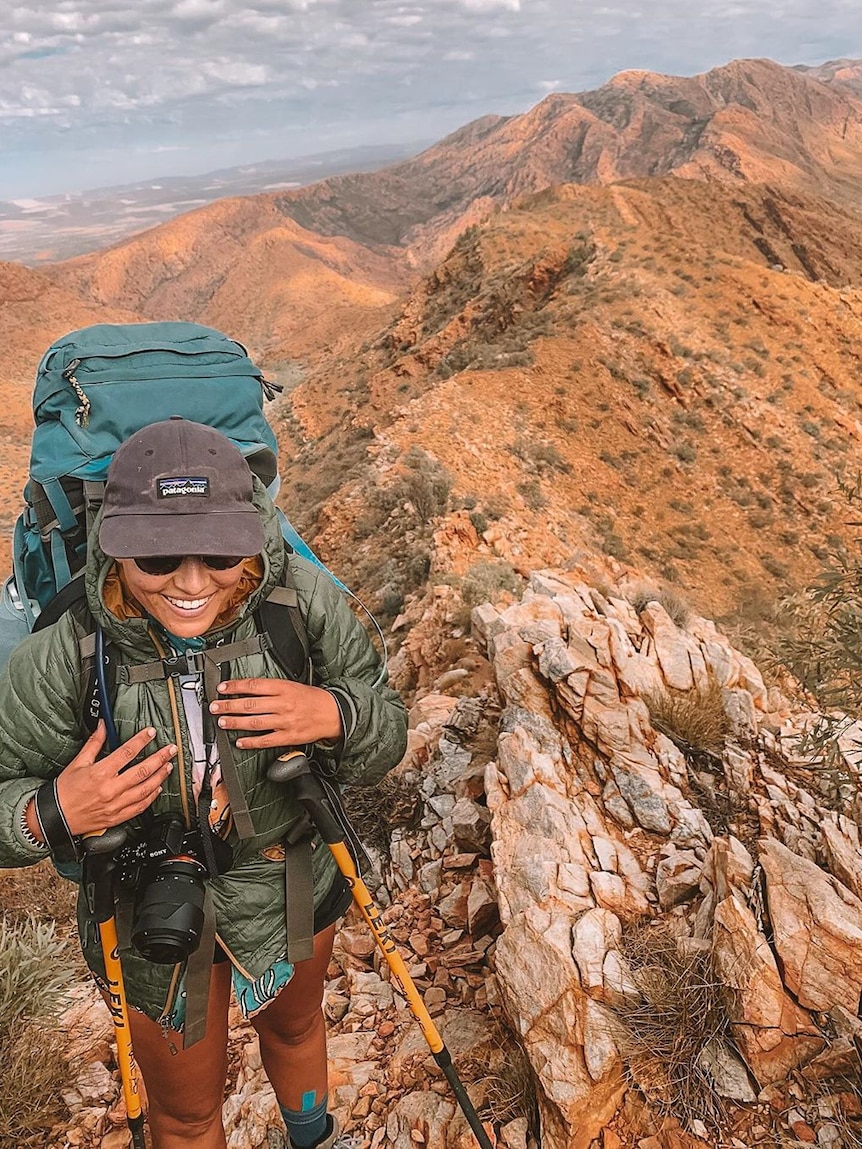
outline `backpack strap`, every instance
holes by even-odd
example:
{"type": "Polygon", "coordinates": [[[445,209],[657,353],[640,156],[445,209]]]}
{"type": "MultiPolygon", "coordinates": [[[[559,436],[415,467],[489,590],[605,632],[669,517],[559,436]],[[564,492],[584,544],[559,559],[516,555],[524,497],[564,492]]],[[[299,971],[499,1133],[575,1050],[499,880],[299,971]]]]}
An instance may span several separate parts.
{"type": "MultiPolygon", "coordinates": [[[[59,620],[66,611],[80,603],[86,603],[86,595],[84,574],[80,573],[64,585],[51,600],[36,618],[31,629],[35,632],[46,628],[59,620]]],[[[87,607],[87,615],[90,619],[90,630],[94,633],[95,625],[87,607]]],[[[88,653],[92,656],[93,650],[88,653]]]]}
{"type": "Polygon", "coordinates": [[[310,683],[312,679],[312,668],[308,635],[298,604],[298,597],[294,585],[276,586],[256,611],[254,616],[260,631],[270,638],[269,648],[284,673],[294,681],[310,683]]]}
{"type": "Polygon", "coordinates": [[[105,485],[104,481],[92,480],[83,480],[83,489],[86,532],[88,537],[97,514],[102,505],[105,485]]]}
{"type": "Polygon", "coordinates": [[[312,828],[306,823],[299,826],[296,836],[285,841],[285,895],[286,959],[293,964],[313,957],[314,915],[314,897],[312,859],[312,828]]]}

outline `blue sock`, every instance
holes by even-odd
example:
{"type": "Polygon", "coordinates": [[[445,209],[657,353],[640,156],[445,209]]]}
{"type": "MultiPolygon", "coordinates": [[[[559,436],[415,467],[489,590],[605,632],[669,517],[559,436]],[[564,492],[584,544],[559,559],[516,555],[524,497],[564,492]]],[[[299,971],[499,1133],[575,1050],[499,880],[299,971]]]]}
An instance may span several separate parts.
{"type": "Polygon", "coordinates": [[[319,1103],[315,1104],[316,1094],[313,1090],[303,1096],[302,1102],[303,1108],[299,1111],[292,1110],[279,1106],[293,1146],[297,1149],[311,1149],[329,1133],[330,1129],[327,1113],[328,1107],[328,1093],[319,1103]]]}

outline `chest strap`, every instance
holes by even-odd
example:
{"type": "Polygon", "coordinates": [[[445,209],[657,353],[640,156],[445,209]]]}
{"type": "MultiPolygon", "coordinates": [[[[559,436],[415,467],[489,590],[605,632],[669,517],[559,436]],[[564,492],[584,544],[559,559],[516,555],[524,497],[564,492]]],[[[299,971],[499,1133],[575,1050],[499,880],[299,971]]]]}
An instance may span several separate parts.
{"type": "Polygon", "coordinates": [[[203,675],[205,705],[203,711],[205,737],[208,742],[216,741],[222,774],[230,802],[232,817],[240,839],[252,838],[256,833],[245,794],[239,780],[233,751],[227,731],[212,722],[207,703],[218,698],[218,686],[222,679],[221,666],[238,658],[256,655],[269,649],[270,641],[266,635],[257,634],[241,641],[225,644],[201,651],[192,651],[139,665],[121,665],[116,668],[116,682],[133,685],[166,679],[187,674],[203,675]]]}
{"type": "Polygon", "coordinates": [[[257,655],[270,649],[270,640],[265,634],[256,634],[244,640],[200,651],[191,651],[142,664],[117,666],[116,681],[128,685],[133,685],[166,679],[176,676],[205,673],[207,661],[218,666],[238,658],[257,655]]]}

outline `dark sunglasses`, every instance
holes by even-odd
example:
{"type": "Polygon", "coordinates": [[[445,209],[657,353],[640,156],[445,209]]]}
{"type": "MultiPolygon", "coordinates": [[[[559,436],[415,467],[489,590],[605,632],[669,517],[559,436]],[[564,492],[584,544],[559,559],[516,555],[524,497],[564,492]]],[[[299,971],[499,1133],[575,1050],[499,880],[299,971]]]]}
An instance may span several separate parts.
{"type": "Polygon", "coordinates": [[[161,576],[169,574],[177,570],[187,557],[197,558],[203,565],[212,570],[223,571],[236,567],[244,561],[247,556],[217,555],[200,555],[196,556],[170,556],[137,557],[132,560],[140,571],[148,575],[161,576]]]}

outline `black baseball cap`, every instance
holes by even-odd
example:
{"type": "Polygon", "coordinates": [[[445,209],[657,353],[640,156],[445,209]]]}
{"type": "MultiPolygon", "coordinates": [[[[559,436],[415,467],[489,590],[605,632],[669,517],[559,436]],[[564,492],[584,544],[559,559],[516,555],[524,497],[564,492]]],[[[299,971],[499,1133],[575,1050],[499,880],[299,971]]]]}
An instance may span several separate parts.
{"type": "Polygon", "coordinates": [[[253,476],[243,455],[224,435],[210,427],[175,416],[165,421],[152,424],[131,435],[116,451],[107,474],[99,536],[100,547],[107,556],[118,558],[194,555],[257,555],[264,546],[264,532],[261,518],[253,502],[253,476]]]}

